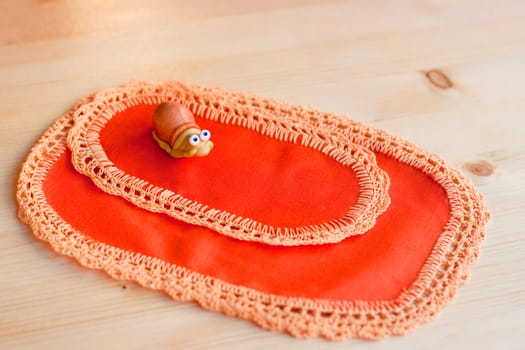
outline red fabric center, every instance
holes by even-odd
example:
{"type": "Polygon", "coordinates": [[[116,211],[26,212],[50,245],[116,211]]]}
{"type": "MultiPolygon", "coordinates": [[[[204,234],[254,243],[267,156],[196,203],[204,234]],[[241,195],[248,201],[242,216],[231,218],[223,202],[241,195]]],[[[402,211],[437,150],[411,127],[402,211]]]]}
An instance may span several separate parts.
{"type": "Polygon", "coordinates": [[[207,119],[196,117],[197,124],[203,128],[211,131],[214,148],[208,156],[177,159],[171,157],[156,144],[151,135],[152,129],[151,118],[155,105],[137,105],[115,115],[105,126],[100,134],[100,142],[109,158],[115,165],[126,173],[213,208],[222,210],[272,226],[293,227],[322,223],[343,217],[357,200],[359,186],[354,172],[351,167],[342,165],[328,156],[311,148],[277,140],[245,128],[214,122],[207,119]]]}
{"type": "MultiPolygon", "coordinates": [[[[89,238],[123,249],[159,258],[167,262],[182,266],[199,273],[216,277],[228,282],[279,295],[340,300],[388,300],[394,298],[412,283],[429,255],[449,216],[448,199],[442,187],[420,171],[381,154],[377,154],[378,164],[389,174],[391,181],[390,195],[392,202],[388,210],[380,216],[374,228],[363,235],[349,238],[337,244],[293,247],[280,247],[236,240],[201,227],[186,224],[164,215],[152,213],[138,208],[121,198],[103,193],[86,177],[75,172],[70,162],[70,153],[66,152],[53,166],[45,180],[44,191],[50,204],[62,218],[89,238]]],[[[271,140],[237,128],[215,128],[215,124],[209,126],[217,142],[226,137],[253,145],[271,140]]],[[[222,190],[210,196],[205,191],[192,193],[216,199],[225,208],[243,209],[242,203],[256,214],[249,200],[244,199],[243,189],[250,188],[246,184],[233,184],[237,191],[226,191],[230,197],[235,197],[233,205],[219,197],[222,190]]],[[[216,147],[213,156],[228,162],[228,168],[237,161],[253,161],[236,157],[238,152],[227,157],[223,152],[239,149],[228,143],[227,148],[216,147]]],[[[323,173],[323,177],[305,177],[302,181],[305,191],[319,186],[319,182],[336,175],[323,173]]],[[[202,170],[206,160],[202,159],[199,166],[187,165],[190,178],[187,183],[195,181],[195,171],[202,170]]],[[[271,157],[282,150],[280,145],[264,145],[265,157],[271,157]]],[[[298,162],[284,161],[272,176],[283,177],[279,172],[288,173],[287,166],[298,162]]],[[[305,148],[298,147],[293,159],[300,159],[303,151],[310,157],[318,157],[305,148]]],[[[144,153],[133,153],[137,163],[135,171],[144,166],[144,153]]],[[[340,183],[339,192],[353,192],[352,181],[340,183]]],[[[275,190],[269,178],[267,173],[262,178],[266,190],[275,190]]],[[[288,218],[264,213],[259,217],[266,219],[276,218],[285,222],[288,218]]],[[[112,153],[112,160],[121,159],[113,153],[128,153],[130,148],[112,153]]],[[[317,161],[333,163],[322,155],[317,161]]],[[[165,179],[171,179],[171,170],[166,170],[165,179]]],[[[148,137],[148,143],[134,149],[151,147],[148,137]]],[[[318,163],[306,164],[314,170],[318,163]]],[[[268,193],[269,198],[284,194],[268,193]]],[[[211,181],[208,175],[198,181],[211,181]]],[[[216,158],[211,158],[210,162],[222,163],[216,158]]],[[[283,200],[291,214],[293,209],[283,200]]],[[[337,207],[339,198],[331,201],[337,207]]],[[[246,178],[250,185],[254,183],[251,178],[246,178]]],[[[336,164],[334,172],[342,166],[336,164]]],[[[253,195],[251,188],[246,195],[253,195]]],[[[224,181],[228,177],[217,176],[224,181]]],[[[344,174],[351,173],[345,169],[344,174]]]]}

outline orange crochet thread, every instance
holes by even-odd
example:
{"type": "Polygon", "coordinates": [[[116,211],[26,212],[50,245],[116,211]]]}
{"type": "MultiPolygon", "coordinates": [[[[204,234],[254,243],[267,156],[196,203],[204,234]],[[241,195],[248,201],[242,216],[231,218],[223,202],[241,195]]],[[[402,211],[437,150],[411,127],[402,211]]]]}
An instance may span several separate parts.
{"type": "MultiPolygon", "coordinates": [[[[255,113],[243,103],[236,100],[216,102],[223,97],[192,85],[165,83],[153,85],[144,84],[137,90],[132,90],[128,87],[104,91],[97,94],[92,102],[83,106],[74,115],[75,123],[68,137],[68,145],[72,152],[73,163],[77,171],[91,177],[98,187],[109,193],[121,196],[144,209],[163,213],[192,224],[205,226],[231,237],[275,245],[293,245],[335,243],[351,235],[363,234],[373,226],[378,216],[385,211],[389,204],[388,191],[388,178],[376,164],[374,155],[366,149],[351,142],[341,135],[320,127],[312,128],[299,117],[290,113],[276,118],[270,113],[255,113]],[[116,115],[138,105],[156,105],[167,100],[174,100],[185,105],[196,115],[221,124],[239,126],[282,141],[300,144],[321,152],[343,165],[350,167],[356,174],[359,186],[359,196],[353,205],[341,216],[319,224],[308,224],[296,227],[276,226],[236,214],[187,198],[172,190],[124,171],[109,158],[102,144],[102,135],[116,115]]],[[[127,131],[141,127],[121,127],[127,131]]],[[[231,134],[234,143],[236,133],[231,134]]],[[[148,118],[150,113],[145,113],[144,117],[148,118]]],[[[156,154],[150,154],[146,158],[150,158],[156,154]]],[[[214,156],[221,151],[215,150],[214,156]]],[[[179,171],[174,166],[175,174],[179,171]]]]}
{"type": "MultiPolygon", "coordinates": [[[[314,257],[319,250],[329,255],[345,247],[359,248],[360,243],[374,238],[389,239],[375,232],[387,224],[393,231],[396,223],[384,220],[395,218],[390,211],[402,204],[410,210],[410,203],[400,203],[399,189],[400,181],[396,174],[394,157],[401,164],[408,164],[413,171],[404,170],[403,175],[422,171],[445,191],[449,206],[436,203],[436,216],[444,209],[448,212],[444,225],[413,281],[393,297],[361,299],[350,296],[359,294],[359,290],[348,290],[345,297],[330,297],[323,291],[310,290],[308,295],[327,295],[320,298],[263,292],[270,286],[258,285],[250,288],[238,283],[230,283],[221,278],[203,274],[164,259],[109,245],[85,235],[80,228],[92,224],[77,220],[74,227],[56,212],[63,196],[47,198],[55,192],[59,195],[62,190],[51,183],[46,186],[46,181],[57,175],[56,166],[68,156],[65,138],[73,123],[72,118],[74,112],[97,97],[92,96],[77,105],[74,110],[55,123],[33,148],[22,168],[17,191],[20,218],[30,226],[36,236],[49,242],[57,252],[74,257],[84,266],[104,270],[114,278],[134,280],[147,287],[164,290],[176,300],[194,300],[206,308],[253,321],[264,328],[288,332],[297,337],[323,336],[329,339],[343,339],[355,336],[371,339],[406,333],[419,323],[428,321],[435,316],[438,310],[452,299],[458,286],[466,280],[469,266],[476,259],[488,214],[481,197],[468,180],[437,157],[401,139],[384,132],[353,121],[346,121],[337,116],[312,112],[318,119],[314,122],[335,126],[342,133],[378,152],[378,164],[384,167],[392,178],[392,205],[379,219],[375,227],[364,235],[347,239],[333,246],[289,247],[258,246],[252,243],[230,240],[219,235],[208,235],[218,242],[242,245],[242,249],[257,250],[277,256],[282,249],[291,263],[297,253],[303,251],[314,257]],[[53,199],[54,207],[48,200],[53,199]]],[[[356,270],[351,266],[347,266],[348,273],[365,270],[365,265],[356,270]]],[[[395,247],[386,246],[391,249],[377,252],[386,257],[395,247]]],[[[144,233],[155,232],[153,227],[143,226],[144,233]]],[[[368,251],[359,258],[364,261],[374,252],[368,251]]],[[[412,179],[427,183],[423,177],[413,175],[412,179]]],[[[332,263],[329,259],[324,272],[328,274],[332,263]]],[[[410,242],[404,240],[399,243],[410,249],[410,242]]],[[[142,88],[144,83],[134,83],[130,87],[142,88]]],[[[246,281],[244,285],[252,285],[258,281],[246,281]]],[[[417,238],[426,236],[427,232],[421,232],[417,238]]],[[[367,283],[381,284],[366,278],[367,283]]],[[[301,109],[289,106],[288,111],[301,109]]],[[[250,101],[256,101],[261,98],[250,97],[250,101]]],[[[359,279],[358,274],[347,278],[359,279]]],[[[337,284],[338,280],[332,280],[330,284],[337,284]]],[[[110,232],[114,227],[104,227],[110,232]]],[[[270,104],[278,101],[265,100],[270,104]]],[[[73,209],[69,215],[76,215],[73,209]]],[[[73,188],[63,189],[72,192],[73,188]]]]}

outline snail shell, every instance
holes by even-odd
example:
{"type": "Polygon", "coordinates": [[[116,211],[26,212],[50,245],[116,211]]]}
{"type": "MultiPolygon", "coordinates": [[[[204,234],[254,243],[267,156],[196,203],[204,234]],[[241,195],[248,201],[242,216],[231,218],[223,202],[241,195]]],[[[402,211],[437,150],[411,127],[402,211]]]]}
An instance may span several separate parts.
{"type": "Polygon", "coordinates": [[[173,157],[205,156],[211,151],[213,144],[209,139],[210,135],[209,131],[201,129],[196,123],[192,112],[179,103],[173,102],[164,102],[157,106],[153,114],[153,136],[159,146],[167,152],[173,157]]]}

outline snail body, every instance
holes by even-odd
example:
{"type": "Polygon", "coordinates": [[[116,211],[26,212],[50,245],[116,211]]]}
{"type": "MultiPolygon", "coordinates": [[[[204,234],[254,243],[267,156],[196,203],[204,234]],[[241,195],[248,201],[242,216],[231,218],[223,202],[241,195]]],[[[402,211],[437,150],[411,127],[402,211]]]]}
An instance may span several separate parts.
{"type": "Polygon", "coordinates": [[[152,119],[153,125],[153,137],[159,146],[173,157],[177,158],[208,155],[213,147],[213,143],[210,139],[211,133],[207,130],[202,130],[196,123],[192,112],[180,104],[175,102],[165,102],[158,105],[154,111],[152,119]]]}

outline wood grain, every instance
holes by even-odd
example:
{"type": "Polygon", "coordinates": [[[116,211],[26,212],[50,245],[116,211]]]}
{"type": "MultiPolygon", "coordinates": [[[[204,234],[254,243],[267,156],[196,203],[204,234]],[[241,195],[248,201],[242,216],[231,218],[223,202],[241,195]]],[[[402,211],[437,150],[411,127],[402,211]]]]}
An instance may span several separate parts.
{"type": "Polygon", "coordinates": [[[336,1],[306,0],[272,1],[122,1],[51,1],[0,1],[0,182],[2,189],[0,208],[0,349],[118,349],[269,349],[466,349],[523,349],[525,320],[525,155],[525,2],[519,0],[490,1],[486,0],[336,1]],[[134,79],[164,80],[178,79],[256,93],[343,114],[386,129],[411,140],[443,156],[467,174],[483,192],[493,216],[478,262],[473,266],[471,279],[433,322],[419,327],[411,334],[374,343],[357,340],[333,343],[318,339],[303,341],[257,328],[250,323],[203,310],[192,304],[174,302],[160,293],[110,279],[102,273],[81,268],[71,260],[57,255],[36,239],[17,221],[14,194],[19,165],[42,132],[78,99],[101,88],[115,86],[134,79]]]}

